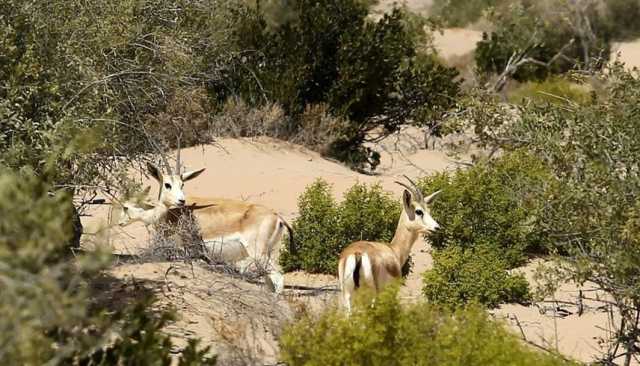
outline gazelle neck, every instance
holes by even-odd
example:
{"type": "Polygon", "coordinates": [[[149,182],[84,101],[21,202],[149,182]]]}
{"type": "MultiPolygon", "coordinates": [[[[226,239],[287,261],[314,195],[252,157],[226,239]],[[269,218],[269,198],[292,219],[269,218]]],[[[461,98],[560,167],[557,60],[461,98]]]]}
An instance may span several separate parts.
{"type": "Polygon", "coordinates": [[[153,225],[157,224],[163,220],[164,220],[166,216],[169,211],[168,207],[159,201],[154,204],[152,208],[147,209],[142,212],[140,216],[140,220],[144,222],[147,225],[153,225]]]}
{"type": "Polygon", "coordinates": [[[402,266],[405,264],[409,256],[413,245],[416,241],[418,239],[419,233],[408,229],[406,223],[408,219],[403,211],[400,217],[393,239],[391,241],[390,246],[402,266]]]}

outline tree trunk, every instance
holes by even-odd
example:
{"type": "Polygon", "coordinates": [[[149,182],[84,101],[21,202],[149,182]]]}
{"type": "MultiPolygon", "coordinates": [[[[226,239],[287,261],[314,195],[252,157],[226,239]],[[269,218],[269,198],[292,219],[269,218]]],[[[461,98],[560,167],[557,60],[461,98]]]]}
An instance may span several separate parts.
{"type": "Polygon", "coordinates": [[[80,249],[80,239],[83,232],[83,228],[77,208],[72,204],[72,217],[71,224],[72,222],[73,235],[69,243],[69,247],[73,250],[74,249],[80,249]]]}

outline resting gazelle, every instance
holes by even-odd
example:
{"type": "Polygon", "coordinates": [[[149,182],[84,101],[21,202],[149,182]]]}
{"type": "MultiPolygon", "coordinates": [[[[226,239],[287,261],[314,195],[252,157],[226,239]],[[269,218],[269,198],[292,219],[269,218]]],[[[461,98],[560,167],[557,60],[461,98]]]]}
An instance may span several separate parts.
{"type": "Polygon", "coordinates": [[[395,182],[406,188],[403,193],[403,207],[394,236],[390,244],[377,242],[359,241],[352,243],[343,250],[340,256],[338,266],[339,280],[343,303],[349,313],[351,310],[351,300],[354,293],[359,287],[364,286],[371,288],[375,292],[379,292],[387,284],[401,277],[401,271],[409,256],[413,245],[420,235],[437,230],[440,226],[431,216],[428,206],[440,191],[425,197],[415,183],[405,176],[411,182],[411,187],[401,182],[395,182]]]}
{"type": "Polygon", "coordinates": [[[121,227],[135,221],[141,221],[148,225],[162,223],[175,224],[187,209],[192,214],[198,224],[205,245],[211,253],[220,253],[224,259],[236,261],[242,272],[254,264],[267,271],[267,284],[273,292],[280,293],[284,287],[284,277],[277,260],[282,236],[285,229],[289,231],[290,250],[294,250],[291,226],[279,215],[266,207],[241,201],[219,198],[210,198],[185,196],[183,190],[184,182],[199,175],[205,169],[180,174],[179,154],[175,175],[167,165],[170,174],[162,174],[159,168],[151,164],[147,165],[148,172],[160,183],[160,191],[157,201],[150,207],[143,207],[139,204],[131,201],[122,204],[123,213],[118,223],[121,227]]]}

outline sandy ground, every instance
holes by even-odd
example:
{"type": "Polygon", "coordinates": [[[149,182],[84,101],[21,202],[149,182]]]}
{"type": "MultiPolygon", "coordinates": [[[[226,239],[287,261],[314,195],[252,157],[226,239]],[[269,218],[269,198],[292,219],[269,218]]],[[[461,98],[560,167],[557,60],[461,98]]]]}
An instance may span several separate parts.
{"type": "Polygon", "coordinates": [[[614,60],[617,58],[621,61],[625,63],[626,67],[630,69],[636,67],[640,67],[640,40],[636,40],[627,42],[615,43],[612,48],[612,54],[611,59],[614,60]]]}
{"type": "MultiPolygon", "coordinates": [[[[196,265],[194,269],[175,263],[129,263],[114,268],[109,275],[114,278],[111,289],[115,296],[131,282],[155,285],[145,287],[160,297],[160,304],[177,306],[180,319],[167,330],[178,339],[178,345],[184,344],[184,339],[194,336],[202,337],[217,350],[234,357],[247,357],[265,362],[274,360],[277,353],[277,336],[283,324],[296,313],[321,310],[336,303],[336,278],[328,275],[317,276],[299,272],[286,274],[287,285],[306,286],[305,290],[289,288],[277,299],[260,286],[202,269],[196,265]],[[229,327],[241,333],[244,347],[228,346],[224,337],[229,327]],[[270,310],[256,318],[254,311],[266,304],[270,310]],[[237,292],[243,295],[221,304],[237,292]],[[216,320],[227,319],[230,323],[226,325],[216,320]],[[255,322],[246,322],[247,319],[259,319],[255,322]]],[[[402,188],[392,182],[404,173],[413,177],[456,167],[455,161],[441,151],[419,149],[422,144],[418,131],[408,130],[405,135],[385,141],[381,170],[377,176],[359,174],[301,147],[269,139],[241,140],[221,139],[216,146],[184,149],[181,155],[188,169],[207,168],[204,174],[186,184],[185,191],[190,194],[228,197],[260,203],[271,207],[291,220],[296,216],[296,199],[306,186],[319,177],[332,184],[334,193],[339,196],[356,182],[379,183],[399,198],[402,188]]],[[[505,305],[494,312],[498,318],[505,318],[519,334],[518,321],[527,339],[550,348],[557,347],[563,353],[583,361],[591,361],[599,351],[599,340],[607,333],[596,326],[607,327],[607,315],[601,310],[588,310],[579,317],[575,308],[572,315],[556,319],[551,311],[542,312],[538,306],[505,305]]],[[[421,273],[433,266],[429,246],[420,240],[413,248],[414,271],[407,280],[400,294],[407,302],[421,299],[421,273]]],[[[141,226],[133,226],[107,237],[114,252],[135,254],[147,245],[147,231],[141,226]]],[[[104,206],[83,219],[88,232],[82,244],[88,248],[95,245],[91,231],[105,221],[108,210],[104,206]]],[[[556,299],[574,300],[577,292],[575,285],[565,284],[556,295],[556,299]]],[[[530,278],[536,263],[522,269],[530,278]]],[[[158,187],[154,183],[152,195],[158,187]]]]}
{"type": "MultiPolygon", "coordinates": [[[[187,182],[184,189],[187,194],[233,198],[263,204],[272,208],[291,221],[297,215],[297,198],[309,184],[320,178],[331,183],[335,195],[339,197],[356,182],[379,183],[399,198],[402,188],[393,182],[405,174],[414,177],[457,167],[454,160],[441,151],[420,149],[424,143],[418,130],[410,129],[401,135],[387,139],[380,147],[383,161],[376,176],[360,174],[302,147],[266,138],[237,140],[221,139],[214,145],[183,149],[181,155],[187,170],[205,167],[206,171],[195,180],[187,182]]],[[[170,264],[156,263],[128,263],[116,267],[109,274],[113,279],[104,291],[116,297],[122,296],[121,289],[131,282],[140,284],[157,295],[161,305],[174,305],[178,310],[180,319],[168,332],[178,339],[178,345],[184,345],[184,339],[196,335],[203,338],[217,350],[227,351],[232,348],[223,343],[225,332],[214,326],[210,319],[227,318],[236,323],[244,317],[253,318],[252,305],[243,306],[233,317],[229,315],[234,303],[221,316],[218,295],[222,289],[231,287],[250,294],[262,293],[261,302],[275,301],[270,307],[274,309],[286,309],[265,315],[264,319],[278,319],[282,322],[259,321],[255,324],[238,323],[239,330],[250,335],[249,326],[258,327],[261,333],[244,343],[240,351],[236,350],[232,354],[247,353],[264,362],[273,361],[277,344],[275,335],[292,313],[321,310],[336,303],[336,280],[334,276],[291,273],[286,275],[287,285],[305,286],[304,290],[289,288],[277,302],[261,286],[231,279],[225,281],[222,276],[195,266],[195,272],[175,264],[178,275],[172,275],[174,269],[168,272],[170,264]],[[174,292],[166,291],[167,287],[175,288],[174,292]],[[282,298],[287,299],[287,305],[282,305],[282,298]]],[[[109,205],[95,207],[82,218],[85,231],[83,247],[90,250],[96,246],[108,246],[116,254],[140,254],[148,245],[149,231],[141,224],[134,224],[125,228],[115,227],[109,228],[109,205]]],[[[419,298],[421,285],[420,273],[431,267],[431,258],[426,244],[421,240],[413,247],[414,273],[408,279],[401,295],[408,300],[419,298]]],[[[156,183],[138,174],[138,179],[153,187],[151,196],[155,197],[158,188],[156,183]]]]}
{"type": "MultiPolygon", "coordinates": [[[[159,299],[159,307],[175,306],[180,319],[166,330],[177,340],[178,351],[189,337],[200,337],[216,351],[225,354],[225,365],[237,361],[273,364],[277,357],[277,336],[283,325],[296,313],[321,310],[336,303],[335,277],[325,275],[312,275],[300,272],[286,274],[287,285],[306,286],[307,290],[289,288],[278,299],[266,292],[261,286],[202,269],[173,263],[130,263],[114,267],[102,285],[105,296],[111,296],[113,301],[131,296],[143,288],[156,294],[159,299]],[[239,340],[239,344],[231,344],[230,340],[239,340]]],[[[403,174],[414,177],[457,167],[455,160],[438,150],[424,150],[421,133],[410,129],[405,134],[386,140],[382,146],[382,163],[376,176],[359,174],[302,147],[268,139],[219,140],[217,145],[184,149],[181,155],[188,169],[207,168],[204,174],[184,186],[188,194],[241,199],[269,206],[291,221],[297,215],[296,200],[305,187],[319,177],[332,184],[334,193],[339,197],[356,182],[372,183],[380,182],[384,188],[399,197],[402,188],[392,182],[403,174]]],[[[565,355],[587,362],[600,353],[602,340],[606,336],[609,322],[606,312],[594,305],[579,316],[577,309],[563,307],[572,313],[559,318],[549,302],[537,306],[505,305],[493,312],[497,318],[505,319],[517,334],[522,334],[529,340],[550,349],[558,348],[565,355]]],[[[83,246],[89,250],[96,245],[108,245],[115,253],[136,254],[147,245],[148,232],[142,224],[132,225],[126,229],[98,230],[108,224],[109,206],[93,208],[83,220],[87,232],[83,239],[83,246]]],[[[449,29],[435,36],[435,44],[442,58],[455,65],[458,60],[469,60],[482,33],[463,29],[449,29]]],[[[409,302],[421,298],[421,273],[433,266],[429,246],[421,240],[413,248],[414,269],[400,295],[409,302]]],[[[614,50],[629,67],[640,65],[640,41],[616,44],[614,50]]],[[[576,300],[578,288],[570,283],[562,286],[554,296],[555,300],[576,300]]],[[[420,12],[427,12],[431,2],[415,0],[406,2],[410,8],[420,12]]],[[[521,269],[531,281],[537,261],[521,269]]],[[[152,196],[158,191],[157,183],[137,177],[153,187],[152,196]]],[[[386,9],[391,2],[383,1],[380,9],[386,9]]]]}

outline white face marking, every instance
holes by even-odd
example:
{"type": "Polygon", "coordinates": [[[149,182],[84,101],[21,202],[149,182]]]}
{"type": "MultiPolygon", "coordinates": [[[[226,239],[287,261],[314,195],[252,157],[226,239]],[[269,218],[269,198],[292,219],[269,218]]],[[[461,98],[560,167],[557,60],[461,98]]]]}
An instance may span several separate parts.
{"type": "Polygon", "coordinates": [[[162,178],[160,200],[164,205],[171,208],[183,206],[185,203],[185,195],[183,189],[184,184],[180,175],[163,175],[162,178]]]}
{"type": "Polygon", "coordinates": [[[423,205],[418,203],[414,201],[413,204],[415,217],[414,222],[419,226],[417,231],[424,232],[431,232],[437,230],[440,226],[433,218],[427,205],[423,205]]]}
{"type": "Polygon", "coordinates": [[[183,190],[184,182],[195,178],[201,174],[205,170],[204,168],[194,171],[186,172],[182,174],[160,174],[161,170],[153,164],[148,163],[147,168],[152,177],[153,177],[160,183],[159,200],[160,203],[169,208],[184,206],[185,202],[185,195],[183,190]]]}

